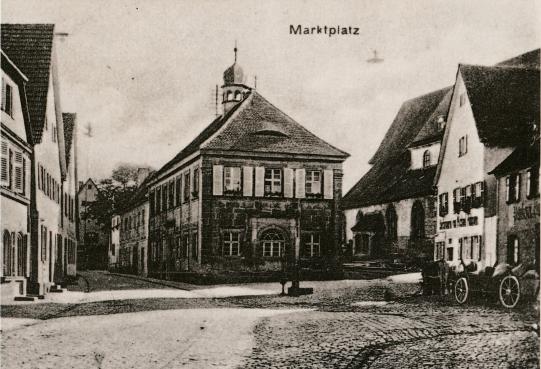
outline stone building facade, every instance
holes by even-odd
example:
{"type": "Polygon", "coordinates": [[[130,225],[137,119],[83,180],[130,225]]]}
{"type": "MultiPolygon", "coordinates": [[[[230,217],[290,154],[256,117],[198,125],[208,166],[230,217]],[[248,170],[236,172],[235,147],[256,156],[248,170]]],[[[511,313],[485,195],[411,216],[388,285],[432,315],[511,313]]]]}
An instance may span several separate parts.
{"type": "Polygon", "coordinates": [[[335,264],[341,238],[341,212],[338,205],[342,194],[342,163],[349,155],[312,134],[269,102],[253,89],[246,85],[242,69],[236,62],[224,72],[223,101],[224,112],[172,160],[159,170],[150,183],[150,252],[149,273],[172,278],[175,273],[191,271],[200,273],[249,272],[281,272],[297,262],[309,269],[323,271],[335,264]]]}

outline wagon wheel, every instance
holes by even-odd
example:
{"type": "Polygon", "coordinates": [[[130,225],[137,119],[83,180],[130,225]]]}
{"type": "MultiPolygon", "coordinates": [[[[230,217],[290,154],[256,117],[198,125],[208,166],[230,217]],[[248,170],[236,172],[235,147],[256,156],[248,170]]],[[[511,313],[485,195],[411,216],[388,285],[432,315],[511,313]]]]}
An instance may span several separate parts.
{"type": "Polygon", "coordinates": [[[499,294],[499,299],[502,305],[507,308],[514,308],[519,301],[520,297],[520,285],[518,280],[514,275],[509,275],[504,277],[500,283],[499,294]]]}
{"type": "Polygon", "coordinates": [[[460,277],[456,282],[454,288],[454,295],[456,302],[460,304],[464,304],[467,300],[469,295],[469,287],[467,279],[464,277],[460,277]]]}

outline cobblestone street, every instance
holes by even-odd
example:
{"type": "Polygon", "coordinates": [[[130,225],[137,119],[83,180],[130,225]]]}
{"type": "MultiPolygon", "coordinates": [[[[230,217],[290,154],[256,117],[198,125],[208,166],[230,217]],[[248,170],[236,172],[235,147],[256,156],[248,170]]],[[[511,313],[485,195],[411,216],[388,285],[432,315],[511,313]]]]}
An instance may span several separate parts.
{"type": "MultiPolygon", "coordinates": [[[[422,297],[415,294],[419,287],[414,283],[396,283],[389,280],[304,282],[315,289],[315,294],[296,298],[277,295],[279,284],[246,284],[243,290],[268,291],[272,295],[235,296],[212,298],[149,298],[85,302],[69,304],[49,303],[2,306],[2,368],[210,368],[456,368],[538,368],[539,340],[531,325],[537,321],[537,311],[529,304],[510,311],[501,308],[493,302],[476,300],[463,306],[456,305],[447,297],[422,297]]],[[[142,282],[133,283],[137,288],[146,287],[142,282]]]]}

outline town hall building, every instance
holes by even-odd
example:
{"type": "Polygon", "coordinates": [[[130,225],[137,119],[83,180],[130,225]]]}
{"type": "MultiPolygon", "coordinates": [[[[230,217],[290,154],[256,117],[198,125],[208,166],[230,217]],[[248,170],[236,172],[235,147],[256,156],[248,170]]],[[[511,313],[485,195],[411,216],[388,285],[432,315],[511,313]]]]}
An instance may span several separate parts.
{"type": "Polygon", "coordinates": [[[326,272],[337,266],[342,226],[339,205],[342,192],[342,164],[349,155],[314,135],[276,107],[246,83],[244,72],[237,62],[235,48],[235,63],[225,71],[222,98],[223,112],[175,157],[160,169],[149,184],[150,237],[149,274],[173,279],[175,273],[188,272],[206,273],[219,272],[257,272],[280,273],[298,263],[307,270],[326,272]]]}

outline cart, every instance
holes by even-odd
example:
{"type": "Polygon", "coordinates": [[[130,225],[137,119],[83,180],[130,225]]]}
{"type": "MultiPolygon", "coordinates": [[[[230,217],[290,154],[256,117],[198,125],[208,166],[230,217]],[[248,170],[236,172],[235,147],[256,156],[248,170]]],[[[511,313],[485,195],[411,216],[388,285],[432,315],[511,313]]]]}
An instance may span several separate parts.
{"type": "Polygon", "coordinates": [[[493,267],[486,267],[481,270],[477,270],[477,266],[474,262],[467,265],[461,264],[460,272],[456,272],[453,277],[454,283],[453,294],[455,299],[458,304],[462,304],[466,303],[472,294],[497,297],[501,305],[509,309],[514,308],[520,301],[537,297],[539,292],[539,273],[537,268],[532,265],[525,265],[521,264],[515,267],[505,263],[500,263],[493,267]]]}

